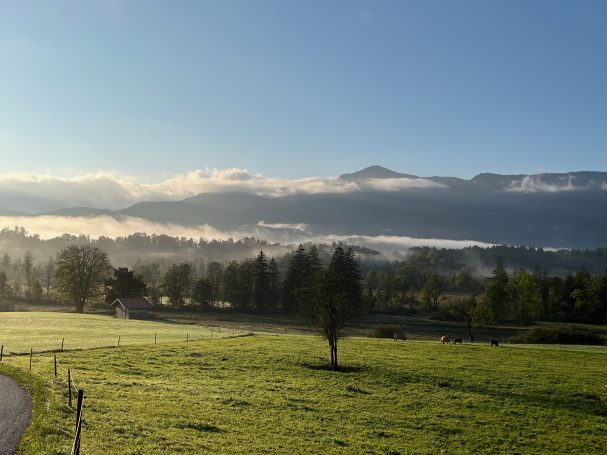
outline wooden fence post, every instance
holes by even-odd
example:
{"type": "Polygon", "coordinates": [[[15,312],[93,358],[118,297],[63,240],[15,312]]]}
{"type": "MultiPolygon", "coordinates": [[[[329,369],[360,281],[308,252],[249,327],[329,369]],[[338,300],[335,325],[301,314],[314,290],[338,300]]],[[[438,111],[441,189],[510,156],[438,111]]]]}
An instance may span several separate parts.
{"type": "Polygon", "coordinates": [[[186,341],[189,341],[189,333],[186,333],[186,341]]]}
{"type": "Polygon", "coordinates": [[[1,345],[0,350],[0,362],[2,362],[3,354],[3,345],[1,345]]]}
{"type": "Polygon", "coordinates": [[[120,343],[121,337],[120,334],[118,338],[118,342],[117,346],[120,347],[120,343]]]}
{"type": "Polygon", "coordinates": [[[82,389],[78,389],[77,400],[77,406],[76,413],[77,411],[76,418],[76,422],[79,422],[82,411],[82,406],[84,394],[84,392],[82,389]]]}
{"type": "Polygon", "coordinates": [[[155,332],[154,342],[156,345],[157,341],[157,335],[155,332]]]}
{"type": "Polygon", "coordinates": [[[33,349],[32,347],[30,350],[30,354],[29,369],[31,373],[32,367],[33,350],[33,349]]]}
{"type": "Polygon", "coordinates": [[[71,373],[71,369],[68,369],[68,402],[70,409],[72,406],[72,388],[71,373]]]}
{"type": "Polygon", "coordinates": [[[54,355],[54,373],[55,381],[57,378],[57,357],[55,353],[54,355]]]}
{"type": "Polygon", "coordinates": [[[61,346],[61,350],[63,353],[64,347],[64,338],[62,338],[61,346]]]}
{"type": "Polygon", "coordinates": [[[81,388],[78,391],[78,398],[76,420],[76,432],[74,440],[72,447],[71,455],[80,455],[81,429],[82,431],[82,409],[84,396],[84,392],[81,388]]]}

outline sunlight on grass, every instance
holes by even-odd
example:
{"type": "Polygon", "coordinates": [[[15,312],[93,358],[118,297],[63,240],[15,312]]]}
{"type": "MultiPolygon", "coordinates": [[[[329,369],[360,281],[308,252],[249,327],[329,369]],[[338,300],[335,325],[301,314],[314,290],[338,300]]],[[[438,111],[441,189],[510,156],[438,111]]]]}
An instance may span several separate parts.
{"type": "MultiPolygon", "coordinates": [[[[65,399],[65,368],[71,368],[78,386],[87,390],[83,452],[90,455],[116,453],[142,454],[203,453],[241,454],[250,453],[429,453],[601,453],[607,433],[607,391],[604,374],[607,369],[607,357],[603,353],[570,351],[556,348],[538,350],[482,345],[444,345],[434,342],[394,342],[390,340],[346,339],[340,345],[344,372],[327,371],[327,348],[321,339],[314,337],[257,336],[60,353],[61,374],[54,386],[55,394],[65,399]]],[[[34,373],[52,383],[52,353],[35,356],[34,373]]],[[[27,356],[8,358],[10,365],[28,368],[27,356]]]]}
{"type": "Polygon", "coordinates": [[[198,325],[184,325],[150,321],[124,320],[105,315],[93,315],[69,313],[43,312],[13,312],[9,313],[0,313],[0,344],[4,345],[4,354],[28,353],[32,349],[36,352],[52,350],[60,350],[63,338],[65,350],[94,348],[116,346],[120,335],[120,346],[140,344],[153,344],[155,340],[159,343],[168,342],[200,339],[216,338],[232,335],[232,331],[222,330],[217,327],[210,328],[198,325]]]}

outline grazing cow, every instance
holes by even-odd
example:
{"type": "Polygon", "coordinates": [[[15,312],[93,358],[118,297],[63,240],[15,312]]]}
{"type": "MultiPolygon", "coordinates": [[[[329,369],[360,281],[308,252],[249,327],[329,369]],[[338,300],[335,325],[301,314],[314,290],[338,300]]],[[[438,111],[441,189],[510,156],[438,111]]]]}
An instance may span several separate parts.
{"type": "Polygon", "coordinates": [[[450,344],[450,340],[448,336],[443,335],[443,336],[440,337],[440,342],[443,344],[450,344]]]}
{"type": "Polygon", "coordinates": [[[462,344],[463,342],[462,338],[455,338],[454,340],[454,344],[462,344]]]}
{"type": "Polygon", "coordinates": [[[499,347],[499,343],[498,340],[492,339],[490,342],[492,347],[493,346],[499,347]]]}
{"type": "Polygon", "coordinates": [[[406,336],[404,332],[394,332],[393,337],[394,335],[394,341],[396,341],[400,339],[404,341],[406,341],[406,336]]]}

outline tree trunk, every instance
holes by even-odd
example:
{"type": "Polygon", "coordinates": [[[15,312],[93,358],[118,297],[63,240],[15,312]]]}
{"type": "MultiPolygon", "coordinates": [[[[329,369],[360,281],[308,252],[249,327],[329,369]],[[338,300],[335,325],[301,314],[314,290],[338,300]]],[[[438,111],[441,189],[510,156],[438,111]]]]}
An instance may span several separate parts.
{"type": "Polygon", "coordinates": [[[338,365],[337,346],[337,336],[335,335],[333,343],[333,347],[334,353],[333,357],[334,361],[333,365],[332,365],[334,370],[338,370],[338,365]]]}
{"type": "Polygon", "coordinates": [[[471,328],[471,319],[469,318],[467,318],[467,332],[471,343],[475,342],[474,341],[474,337],[471,328]]]}

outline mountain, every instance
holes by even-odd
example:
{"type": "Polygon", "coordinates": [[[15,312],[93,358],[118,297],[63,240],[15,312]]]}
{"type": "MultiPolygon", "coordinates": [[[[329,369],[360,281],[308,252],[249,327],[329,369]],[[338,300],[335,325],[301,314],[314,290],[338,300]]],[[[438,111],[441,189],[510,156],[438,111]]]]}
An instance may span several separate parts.
{"type": "Polygon", "coordinates": [[[536,191],[563,191],[581,189],[604,189],[607,181],[607,172],[580,171],[582,172],[556,173],[547,173],[532,175],[504,175],[488,173],[481,173],[471,179],[471,182],[477,184],[495,189],[521,190],[536,191]]]}
{"type": "Polygon", "coordinates": [[[412,175],[396,172],[378,165],[373,165],[356,172],[347,174],[342,174],[338,179],[345,181],[357,181],[369,179],[403,178],[411,178],[415,179],[420,177],[412,175]]]}
{"type": "Polygon", "coordinates": [[[276,233],[284,236],[294,233],[312,238],[316,235],[412,237],[430,239],[471,240],[488,243],[563,248],[593,248],[607,245],[607,172],[548,173],[532,175],[506,175],[482,173],[469,180],[450,177],[419,177],[394,171],[378,166],[371,166],[360,171],[342,175],[335,180],[337,191],[318,193],[292,193],[280,196],[258,195],[242,192],[205,193],[179,201],[160,201],[140,202],[122,210],[114,211],[80,208],[66,209],[52,212],[57,215],[80,216],[110,215],[117,218],[136,217],[156,222],[192,226],[207,224],[219,230],[276,233]]]}
{"type": "Polygon", "coordinates": [[[156,221],[191,225],[208,224],[219,229],[237,229],[243,226],[255,226],[262,222],[266,225],[306,225],[310,233],[322,235],[334,234],[376,236],[386,235],[461,240],[475,240],[490,243],[524,245],[544,247],[595,247],[607,244],[607,238],[604,228],[607,224],[607,193],[606,189],[607,173],[595,172],[577,172],[558,174],[516,175],[481,174],[469,180],[446,177],[421,177],[395,172],[379,166],[373,166],[357,172],[340,176],[340,180],[351,182],[363,182],[369,179],[422,179],[437,182],[440,186],[424,188],[417,187],[391,191],[362,188],[358,191],[311,194],[296,194],[279,197],[260,196],[243,193],[225,193],[203,194],[177,202],[160,202],[140,203],[119,212],[123,215],[136,216],[156,221]]]}
{"type": "Polygon", "coordinates": [[[4,209],[0,209],[0,216],[28,216],[29,214],[22,212],[11,210],[4,209]]]}
{"type": "Polygon", "coordinates": [[[88,207],[75,207],[71,208],[65,208],[45,213],[47,215],[63,216],[76,217],[91,217],[107,215],[108,216],[115,216],[116,212],[106,209],[100,209],[88,207]]]}

